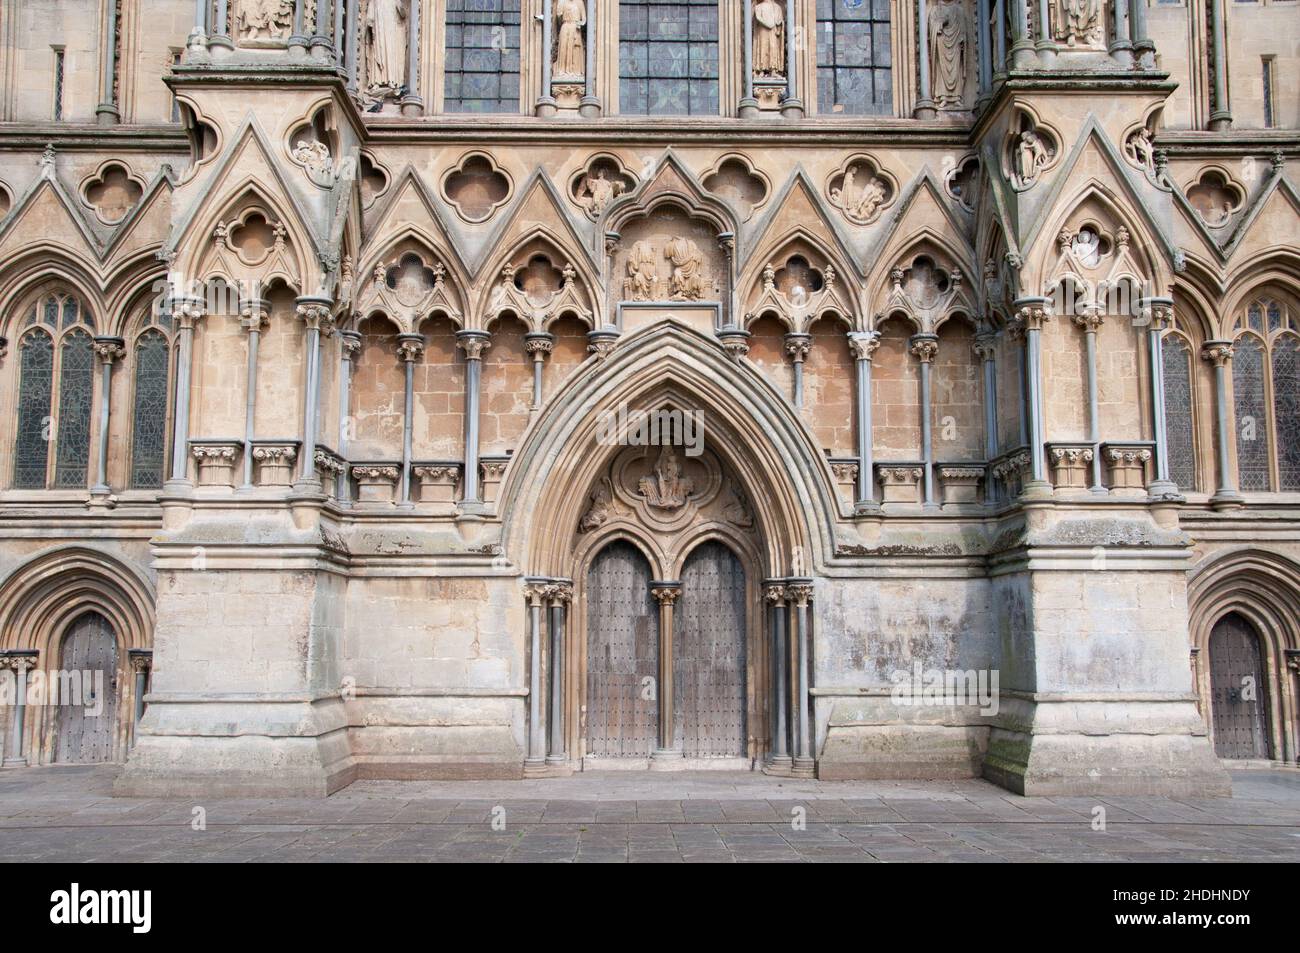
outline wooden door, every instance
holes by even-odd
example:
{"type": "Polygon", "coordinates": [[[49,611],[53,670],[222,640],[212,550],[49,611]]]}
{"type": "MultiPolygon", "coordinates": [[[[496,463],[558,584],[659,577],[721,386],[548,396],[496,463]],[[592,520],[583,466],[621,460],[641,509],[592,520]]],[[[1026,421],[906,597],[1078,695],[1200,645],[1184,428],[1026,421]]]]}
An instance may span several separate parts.
{"type": "Polygon", "coordinates": [[[111,627],[105,618],[96,612],[88,612],[73,622],[63,639],[57,681],[60,695],[57,713],[56,761],[66,763],[98,763],[112,760],[117,723],[118,693],[117,645],[111,627]],[[70,692],[74,679],[77,687],[70,692]]]}
{"type": "Polygon", "coordinates": [[[643,555],[631,543],[613,542],[598,554],[589,571],[586,584],[587,618],[586,754],[595,757],[622,758],[647,758],[655,746],[658,728],[657,693],[658,663],[658,615],[650,594],[651,569],[643,555]]]}
{"type": "Polygon", "coordinates": [[[729,548],[718,542],[704,542],[689,554],[681,573],[682,590],[675,613],[673,662],[676,743],[687,757],[699,758],[744,756],[746,752],[745,573],[740,561],[729,548]]]}
{"type": "Polygon", "coordinates": [[[1264,679],[1260,640],[1250,623],[1237,614],[1229,614],[1219,621],[1212,630],[1209,648],[1210,656],[1213,733],[1216,755],[1228,759],[1269,759],[1266,683],[1264,679]]]}

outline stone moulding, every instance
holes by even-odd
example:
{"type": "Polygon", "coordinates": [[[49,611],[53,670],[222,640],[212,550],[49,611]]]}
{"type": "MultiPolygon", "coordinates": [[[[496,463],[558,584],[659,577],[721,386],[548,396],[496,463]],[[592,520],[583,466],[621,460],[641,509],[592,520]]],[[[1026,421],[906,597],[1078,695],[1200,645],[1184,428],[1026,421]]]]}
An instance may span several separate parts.
{"type": "Polygon", "coordinates": [[[924,465],[919,462],[896,463],[892,462],[882,462],[876,464],[877,479],[882,491],[882,503],[904,503],[913,504],[921,502],[920,483],[924,470],[924,465]]]}
{"type": "Polygon", "coordinates": [[[1109,485],[1112,495],[1145,497],[1147,489],[1147,468],[1153,457],[1153,442],[1108,442],[1101,445],[1102,458],[1109,471],[1109,485]]]}
{"type": "Polygon", "coordinates": [[[453,504],[456,500],[462,468],[460,461],[427,461],[416,463],[413,467],[413,474],[417,482],[417,503],[453,504]]]}
{"type": "Polygon", "coordinates": [[[357,503],[364,504],[390,505],[396,502],[396,489],[401,471],[401,463],[391,462],[364,462],[354,464],[351,469],[351,475],[357,483],[358,490],[357,503]]]}
{"type": "Polygon", "coordinates": [[[195,460],[198,479],[197,483],[199,487],[228,488],[233,489],[233,476],[236,463],[242,455],[243,445],[242,441],[233,439],[192,439],[190,443],[190,455],[195,460]]]}
{"type": "Polygon", "coordinates": [[[941,487],[943,504],[972,504],[981,502],[978,493],[979,485],[986,477],[986,467],[982,464],[960,464],[956,465],[939,465],[937,469],[941,487]]]}
{"type": "Polygon", "coordinates": [[[300,444],[298,440],[254,440],[252,444],[252,453],[256,475],[256,484],[260,487],[286,487],[292,485],[294,468],[300,444]]]}

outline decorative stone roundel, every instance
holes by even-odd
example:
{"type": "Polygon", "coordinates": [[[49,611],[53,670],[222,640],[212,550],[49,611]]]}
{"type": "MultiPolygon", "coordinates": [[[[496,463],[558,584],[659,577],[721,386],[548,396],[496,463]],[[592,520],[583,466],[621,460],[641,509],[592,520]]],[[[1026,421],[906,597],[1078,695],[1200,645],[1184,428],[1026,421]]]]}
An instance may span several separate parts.
{"type": "Polygon", "coordinates": [[[237,220],[219,226],[217,239],[237,255],[245,265],[254,266],[264,263],[278,244],[284,242],[285,230],[282,224],[270,221],[262,211],[254,208],[246,210],[237,220]]]}
{"type": "Polygon", "coordinates": [[[584,166],[574,176],[570,184],[570,198],[584,210],[588,218],[595,221],[615,199],[634,190],[637,184],[637,177],[627,169],[616,156],[606,153],[600,153],[592,156],[584,166]]]}
{"type": "Polygon", "coordinates": [[[487,153],[473,152],[465,155],[457,166],[447,174],[442,183],[443,198],[467,221],[477,224],[486,221],[511,197],[511,182],[507,175],[499,169],[487,153]]]}
{"type": "Polygon", "coordinates": [[[848,222],[858,225],[871,224],[893,203],[898,193],[897,185],[892,176],[882,170],[873,158],[865,155],[851,156],[827,181],[827,197],[831,205],[839,209],[848,222]]]}
{"type": "Polygon", "coordinates": [[[768,183],[752,166],[744,156],[732,155],[723,158],[714,169],[703,177],[702,183],[705,189],[733,205],[741,214],[742,219],[748,219],[755,208],[763,204],[769,193],[768,183]]]}
{"type": "Polygon", "coordinates": [[[99,220],[105,224],[114,225],[120,223],[139,202],[143,194],[143,185],[133,177],[125,165],[117,162],[107,162],[82,185],[82,201],[94,211],[99,220]]]}
{"type": "Polygon", "coordinates": [[[1216,228],[1228,224],[1232,217],[1242,206],[1245,196],[1244,190],[1232,181],[1222,169],[1210,168],[1203,171],[1198,178],[1186,191],[1186,197],[1207,226],[1216,228]]]}
{"type": "Polygon", "coordinates": [[[951,198],[968,211],[973,212],[980,165],[978,159],[973,155],[967,155],[950,167],[944,179],[945,190],[951,198]]]}
{"type": "Polygon", "coordinates": [[[7,215],[12,207],[12,200],[11,195],[7,187],[2,183],[0,183],[0,219],[7,215]]]}

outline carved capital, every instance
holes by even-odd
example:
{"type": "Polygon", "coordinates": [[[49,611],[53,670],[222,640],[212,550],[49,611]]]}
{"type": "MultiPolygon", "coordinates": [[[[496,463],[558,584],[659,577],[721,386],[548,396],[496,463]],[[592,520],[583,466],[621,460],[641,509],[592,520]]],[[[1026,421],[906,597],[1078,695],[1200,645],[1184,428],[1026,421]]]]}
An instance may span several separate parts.
{"type": "Polygon", "coordinates": [[[1051,316],[1047,299],[1035,299],[1025,302],[1017,302],[1016,320],[1022,325],[1026,331],[1040,331],[1051,316]]]}
{"type": "Polygon", "coordinates": [[[152,667],[152,653],[136,651],[130,651],[130,662],[133,671],[137,673],[146,673],[150,671],[152,667]]]}
{"type": "Polygon", "coordinates": [[[805,608],[813,598],[814,588],[810,583],[797,583],[786,586],[786,596],[796,607],[805,608]]]}
{"type": "Polygon", "coordinates": [[[681,588],[680,584],[674,583],[652,583],[650,591],[652,596],[661,606],[666,605],[674,605],[681,593],[681,588]]]}
{"type": "Polygon", "coordinates": [[[764,592],[764,596],[767,603],[774,606],[783,605],[786,599],[786,587],[782,584],[773,583],[766,586],[764,592]]]}
{"type": "Polygon", "coordinates": [[[996,355],[996,333],[986,331],[975,334],[972,344],[972,351],[981,362],[994,362],[996,355]]]}
{"type": "Polygon", "coordinates": [[[93,349],[102,364],[109,365],[126,354],[125,343],[122,338],[112,337],[96,337],[93,342],[93,349]]]}
{"type": "Polygon", "coordinates": [[[559,580],[554,580],[545,587],[545,597],[552,606],[566,605],[572,601],[573,593],[573,587],[571,582],[559,580]]]}
{"type": "Polygon", "coordinates": [[[1222,367],[1230,363],[1234,352],[1234,347],[1232,342],[1224,340],[1213,340],[1205,342],[1202,348],[1202,358],[1216,367],[1222,367]]]}
{"type": "Polygon", "coordinates": [[[259,298],[240,302],[240,325],[246,331],[256,330],[260,332],[266,330],[269,325],[269,303],[259,298]]]}
{"type": "Polygon", "coordinates": [[[466,360],[471,361],[481,360],[483,352],[492,346],[487,332],[475,330],[457,331],[456,338],[457,346],[465,352],[466,360]]]}
{"type": "Polygon", "coordinates": [[[1149,330],[1158,332],[1165,330],[1173,325],[1174,317],[1173,302],[1169,299],[1152,298],[1141,301],[1140,318],[1149,330]]]}
{"type": "Polygon", "coordinates": [[[191,331],[199,321],[206,316],[206,307],[203,298],[181,298],[171,300],[171,310],[173,318],[181,330],[191,331]]]}
{"type": "Polygon", "coordinates": [[[354,361],[362,348],[362,338],[360,334],[354,331],[342,331],[340,335],[341,354],[343,359],[349,361],[354,361]]]}
{"type": "Polygon", "coordinates": [[[553,335],[543,332],[531,332],[525,335],[524,346],[526,353],[532,355],[535,361],[542,361],[553,351],[555,340],[553,335]]]}
{"type": "Polygon", "coordinates": [[[316,330],[329,334],[333,332],[332,309],[332,302],[323,298],[299,298],[296,307],[296,314],[310,330],[316,330]]]}
{"type": "Polygon", "coordinates": [[[870,332],[854,332],[847,334],[849,346],[855,360],[871,360],[880,343],[880,332],[872,331],[870,332]]]}
{"type": "Polygon", "coordinates": [[[1087,333],[1096,333],[1104,323],[1105,317],[1100,308],[1086,308],[1079,314],[1073,316],[1072,321],[1087,333]]]}
{"type": "Polygon", "coordinates": [[[418,334],[400,334],[398,338],[398,344],[397,349],[399,357],[404,363],[413,363],[419,360],[425,350],[425,342],[423,336],[418,334]]]}
{"type": "Polygon", "coordinates": [[[930,334],[916,334],[911,337],[909,351],[914,356],[922,363],[932,363],[937,355],[938,345],[938,339],[936,335],[930,334]]]}
{"type": "Polygon", "coordinates": [[[398,468],[394,466],[382,465],[360,465],[352,467],[352,476],[362,482],[395,484],[399,476],[398,468]]]}
{"type": "Polygon", "coordinates": [[[812,342],[811,335],[804,333],[787,333],[784,338],[784,349],[794,363],[800,363],[804,360],[810,351],[812,342]]]}

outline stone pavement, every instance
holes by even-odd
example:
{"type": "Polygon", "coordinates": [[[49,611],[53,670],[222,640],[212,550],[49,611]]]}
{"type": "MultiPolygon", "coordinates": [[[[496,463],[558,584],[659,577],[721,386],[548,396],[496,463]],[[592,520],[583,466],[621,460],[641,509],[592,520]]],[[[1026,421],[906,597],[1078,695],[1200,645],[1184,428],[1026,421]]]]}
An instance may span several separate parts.
{"type": "Polygon", "coordinates": [[[505,782],[359,782],[327,799],[129,799],[110,796],[118,766],[55,766],[0,771],[0,861],[451,861],[667,862],[1128,861],[1300,861],[1300,771],[1282,769],[1233,771],[1234,797],[1222,799],[1102,798],[1021,798],[980,780],[948,782],[820,782],[770,778],[760,774],[708,772],[673,774],[590,772],[569,778],[505,782]],[[1094,807],[1105,810],[1105,830],[1093,830],[1094,807]],[[206,830],[192,829],[196,813],[206,818],[206,830]]]}

